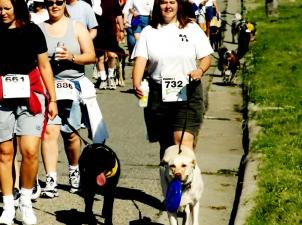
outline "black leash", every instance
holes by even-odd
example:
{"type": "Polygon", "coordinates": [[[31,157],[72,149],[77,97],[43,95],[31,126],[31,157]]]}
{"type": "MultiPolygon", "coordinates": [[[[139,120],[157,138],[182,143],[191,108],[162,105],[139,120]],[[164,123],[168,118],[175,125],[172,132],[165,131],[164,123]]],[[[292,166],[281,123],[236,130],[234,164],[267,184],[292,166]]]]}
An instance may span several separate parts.
{"type": "Polygon", "coordinates": [[[75,134],[79,136],[79,137],[83,142],[86,146],[90,144],[91,144],[91,143],[87,141],[87,140],[82,137],[78,131],[79,130],[76,130],[66,119],[66,123],[69,127],[75,134]]]}
{"type": "Polygon", "coordinates": [[[185,131],[187,123],[188,116],[189,104],[189,93],[188,95],[189,89],[189,85],[191,84],[192,80],[191,76],[189,79],[189,83],[187,87],[187,104],[186,102],[187,108],[186,115],[184,125],[182,131],[181,137],[179,145],[179,149],[178,154],[181,154],[182,150],[181,147],[185,131]]]}
{"type": "MultiPolygon", "coordinates": [[[[180,154],[182,151],[181,147],[185,131],[186,127],[188,114],[188,109],[186,112],[186,116],[184,124],[182,131],[180,142],[179,146],[179,150],[178,154],[180,154]]],[[[187,108],[189,108],[189,105],[187,100],[187,108]]]]}

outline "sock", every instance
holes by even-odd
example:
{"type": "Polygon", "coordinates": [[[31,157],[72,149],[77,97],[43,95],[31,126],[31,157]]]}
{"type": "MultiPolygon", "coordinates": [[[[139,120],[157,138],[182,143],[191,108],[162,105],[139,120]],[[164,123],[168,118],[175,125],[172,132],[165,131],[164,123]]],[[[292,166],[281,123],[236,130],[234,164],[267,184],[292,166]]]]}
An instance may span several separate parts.
{"type": "Polygon", "coordinates": [[[112,68],[108,68],[108,77],[110,78],[114,78],[114,70],[116,69],[112,68]]]}
{"type": "Polygon", "coordinates": [[[31,204],[32,189],[28,189],[21,187],[20,194],[21,192],[20,201],[23,203],[27,204],[31,204]]]}
{"type": "Polygon", "coordinates": [[[69,166],[69,172],[74,171],[79,169],[79,165],[74,166],[70,165],[69,166]]]}
{"type": "Polygon", "coordinates": [[[106,80],[107,79],[107,75],[105,70],[101,70],[103,71],[99,71],[99,75],[101,79],[102,80],[106,80]]]}
{"type": "Polygon", "coordinates": [[[55,183],[57,182],[57,172],[51,172],[47,174],[49,176],[53,178],[55,183]]]}
{"type": "Polygon", "coordinates": [[[8,210],[12,210],[16,209],[14,207],[14,199],[13,195],[5,195],[7,196],[3,196],[3,202],[4,206],[3,208],[8,210]]]}

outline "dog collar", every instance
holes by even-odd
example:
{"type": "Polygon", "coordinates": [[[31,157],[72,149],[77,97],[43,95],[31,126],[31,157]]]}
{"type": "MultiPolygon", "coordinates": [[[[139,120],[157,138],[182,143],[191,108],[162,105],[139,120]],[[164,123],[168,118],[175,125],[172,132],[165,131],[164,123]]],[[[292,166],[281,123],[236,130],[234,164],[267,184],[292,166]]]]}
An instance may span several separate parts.
{"type": "Polygon", "coordinates": [[[113,169],[105,173],[105,177],[108,178],[112,177],[116,174],[118,167],[118,162],[116,158],[115,160],[115,164],[113,168],[111,168],[113,169]]]}

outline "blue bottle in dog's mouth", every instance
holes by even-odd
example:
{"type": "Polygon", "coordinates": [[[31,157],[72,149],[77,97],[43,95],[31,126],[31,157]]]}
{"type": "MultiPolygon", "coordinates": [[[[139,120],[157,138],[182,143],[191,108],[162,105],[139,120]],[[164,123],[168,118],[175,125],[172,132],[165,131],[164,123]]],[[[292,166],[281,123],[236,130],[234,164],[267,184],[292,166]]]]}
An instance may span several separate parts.
{"type": "Polygon", "coordinates": [[[182,184],[180,180],[181,179],[173,179],[169,184],[167,188],[166,196],[165,197],[165,206],[167,211],[170,212],[176,212],[179,207],[181,201],[182,191],[182,184]]]}

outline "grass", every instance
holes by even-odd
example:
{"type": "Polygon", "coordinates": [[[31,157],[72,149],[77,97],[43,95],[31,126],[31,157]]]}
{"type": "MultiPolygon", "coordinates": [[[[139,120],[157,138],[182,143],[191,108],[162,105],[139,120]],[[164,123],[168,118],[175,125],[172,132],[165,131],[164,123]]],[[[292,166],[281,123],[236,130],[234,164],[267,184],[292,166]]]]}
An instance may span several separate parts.
{"type": "Polygon", "coordinates": [[[258,183],[259,190],[255,199],[256,205],[245,225],[295,225],[302,224],[302,52],[302,21],[301,17],[302,7],[302,0],[288,1],[290,0],[279,0],[279,16],[272,19],[265,16],[264,9],[264,0],[245,0],[246,5],[253,3],[258,6],[250,11],[247,6],[247,15],[248,19],[257,23],[256,41],[251,46],[250,54],[254,57],[249,57],[253,68],[243,74],[245,82],[249,91],[249,101],[261,107],[281,107],[273,110],[259,110],[251,113],[251,119],[255,119],[262,128],[256,139],[250,146],[250,152],[261,153],[262,157],[258,177],[258,183]]]}

